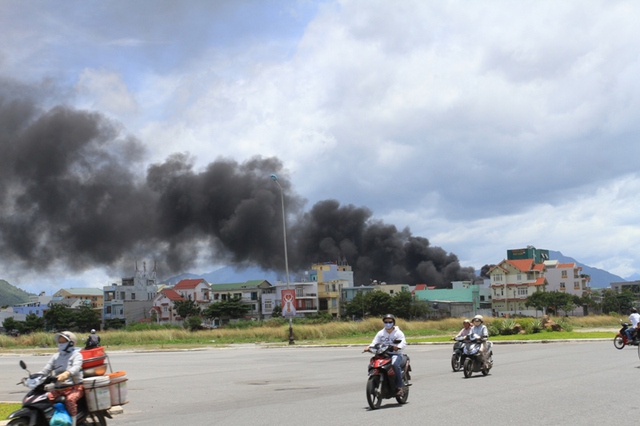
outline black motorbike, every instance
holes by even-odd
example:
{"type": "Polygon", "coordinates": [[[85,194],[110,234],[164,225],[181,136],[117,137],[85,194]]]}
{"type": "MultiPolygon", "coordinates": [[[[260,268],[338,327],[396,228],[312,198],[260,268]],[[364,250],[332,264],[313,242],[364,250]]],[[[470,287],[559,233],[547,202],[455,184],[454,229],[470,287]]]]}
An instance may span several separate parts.
{"type": "Polygon", "coordinates": [[[453,348],[453,352],[451,358],[451,366],[454,372],[460,371],[462,367],[462,361],[461,363],[463,353],[464,343],[465,336],[454,337],[455,342],[453,348]]]}
{"type": "Polygon", "coordinates": [[[403,390],[401,395],[397,395],[396,379],[392,364],[392,346],[384,344],[380,345],[376,344],[367,350],[375,355],[369,361],[368,372],[369,376],[366,387],[366,391],[367,401],[371,409],[375,409],[379,408],[383,399],[395,398],[399,404],[406,404],[409,395],[410,377],[411,366],[409,357],[405,354],[402,354],[402,362],[403,390]]]}
{"type": "MultiPolygon", "coordinates": [[[[8,426],[48,426],[54,413],[54,404],[57,402],[63,402],[65,397],[59,397],[53,402],[48,399],[47,392],[55,388],[56,378],[38,373],[31,374],[27,369],[26,364],[21,359],[20,366],[29,373],[29,377],[24,378],[17,384],[22,384],[30,389],[23,399],[22,403],[22,407],[8,416],[9,421],[8,426]]],[[[86,398],[83,396],[78,402],[78,413],[76,419],[76,425],[94,425],[107,426],[106,418],[112,418],[107,410],[93,412],[89,412],[87,406],[86,398]]]]}
{"type": "Polygon", "coordinates": [[[633,346],[639,346],[639,342],[636,329],[633,329],[631,333],[632,337],[632,340],[629,340],[626,332],[631,326],[631,324],[621,321],[621,328],[615,337],[613,342],[615,347],[618,349],[623,349],[626,345],[633,346]]]}
{"type": "Polygon", "coordinates": [[[461,361],[465,379],[471,377],[474,372],[482,372],[483,376],[487,376],[493,365],[492,342],[486,342],[487,344],[486,352],[483,356],[480,352],[481,344],[487,340],[475,334],[464,337],[464,344],[463,353],[461,361]]]}

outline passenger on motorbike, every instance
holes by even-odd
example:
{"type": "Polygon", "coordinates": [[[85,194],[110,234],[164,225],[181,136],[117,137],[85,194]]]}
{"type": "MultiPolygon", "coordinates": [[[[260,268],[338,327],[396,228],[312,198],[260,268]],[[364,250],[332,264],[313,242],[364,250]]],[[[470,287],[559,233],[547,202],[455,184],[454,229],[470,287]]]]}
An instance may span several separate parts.
{"type": "Polygon", "coordinates": [[[477,335],[482,339],[482,343],[479,351],[484,359],[487,346],[487,341],[489,336],[487,327],[483,324],[484,320],[482,315],[476,315],[472,320],[473,326],[470,331],[468,335],[473,335],[473,334],[477,335]]]}
{"type": "Polygon", "coordinates": [[[76,426],[76,418],[78,411],[77,406],[77,402],[84,394],[84,389],[82,385],[83,377],[82,365],[83,359],[79,348],[75,347],[77,343],[77,338],[74,333],[67,331],[56,333],[54,340],[58,348],[58,353],[54,354],[46,365],[39,373],[46,375],[52,373],[56,375],[57,385],[68,386],[61,389],[56,389],[46,394],[49,400],[54,401],[59,396],[65,396],[64,404],[68,412],[72,419],[72,426],[76,426]]]}
{"type": "Polygon", "coordinates": [[[392,365],[396,379],[397,395],[401,396],[403,392],[403,383],[401,366],[402,360],[402,352],[406,344],[405,334],[396,325],[395,316],[391,314],[388,314],[383,317],[384,328],[377,333],[370,345],[365,348],[365,351],[368,351],[370,346],[373,346],[377,344],[385,344],[393,347],[393,351],[389,353],[392,355],[392,365]],[[398,343],[394,343],[394,341],[401,341],[398,343]]]}
{"type": "Polygon", "coordinates": [[[637,338],[637,334],[638,330],[637,328],[640,321],[640,315],[638,313],[636,308],[631,308],[631,313],[629,317],[629,321],[631,322],[631,327],[627,328],[625,331],[627,335],[629,342],[637,338]]]}
{"type": "Polygon", "coordinates": [[[471,324],[469,320],[468,319],[464,319],[463,323],[463,327],[460,331],[456,336],[451,339],[454,340],[459,337],[463,337],[468,336],[471,330],[471,324]]]}

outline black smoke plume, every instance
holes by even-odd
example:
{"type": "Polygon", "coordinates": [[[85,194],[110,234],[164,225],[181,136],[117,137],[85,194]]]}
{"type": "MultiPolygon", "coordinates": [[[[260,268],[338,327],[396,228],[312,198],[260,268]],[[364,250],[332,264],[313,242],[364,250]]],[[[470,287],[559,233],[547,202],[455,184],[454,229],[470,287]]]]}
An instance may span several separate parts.
{"type": "Polygon", "coordinates": [[[42,111],[34,101],[0,90],[0,256],[5,264],[12,263],[15,267],[43,272],[60,265],[75,271],[101,266],[116,271],[130,270],[134,260],[155,258],[159,270],[166,275],[187,270],[197,259],[240,266],[259,266],[265,270],[282,271],[284,267],[281,198],[280,188],[269,178],[271,173],[277,174],[285,196],[290,271],[306,270],[313,262],[345,261],[353,267],[356,285],[367,284],[373,279],[390,283],[427,284],[445,288],[450,281],[474,278],[473,268],[461,268],[456,256],[429,244],[428,240],[374,219],[370,210],[349,205],[342,206],[335,200],[320,201],[305,213],[303,198],[293,192],[282,163],[276,158],[256,157],[241,163],[230,159],[218,158],[201,171],[194,170],[193,159],[185,154],[174,154],[160,164],[144,165],[145,149],[140,141],[123,133],[121,126],[97,113],[77,110],[61,106],[42,111]]]}

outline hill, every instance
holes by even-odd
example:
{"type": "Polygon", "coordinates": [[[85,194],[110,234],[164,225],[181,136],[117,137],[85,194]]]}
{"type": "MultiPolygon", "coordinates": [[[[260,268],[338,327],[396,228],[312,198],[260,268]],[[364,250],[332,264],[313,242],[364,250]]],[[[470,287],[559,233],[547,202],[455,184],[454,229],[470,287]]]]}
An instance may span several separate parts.
{"type": "Polygon", "coordinates": [[[549,256],[551,260],[557,260],[562,263],[566,263],[575,262],[577,265],[582,267],[582,272],[590,276],[591,280],[589,285],[593,288],[605,288],[609,287],[611,282],[616,282],[627,281],[621,277],[601,269],[588,266],[568,256],[564,256],[561,252],[549,250],[549,256]]]}
{"type": "Polygon", "coordinates": [[[5,306],[9,306],[17,304],[26,303],[29,301],[29,297],[31,294],[19,288],[12,285],[4,280],[0,280],[0,307],[5,306]]]}

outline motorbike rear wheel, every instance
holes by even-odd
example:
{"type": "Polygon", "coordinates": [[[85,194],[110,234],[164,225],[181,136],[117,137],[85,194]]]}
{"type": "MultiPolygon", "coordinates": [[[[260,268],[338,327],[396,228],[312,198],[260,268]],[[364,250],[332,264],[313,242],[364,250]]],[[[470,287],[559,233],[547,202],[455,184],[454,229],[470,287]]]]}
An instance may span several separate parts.
{"type": "Polygon", "coordinates": [[[461,358],[459,354],[453,353],[451,359],[451,366],[454,372],[455,372],[459,371],[462,367],[461,362],[460,363],[461,358]]]}
{"type": "Polygon", "coordinates": [[[106,420],[103,414],[99,412],[95,412],[97,413],[89,413],[86,418],[84,424],[88,426],[89,425],[95,425],[106,426],[107,424],[106,420]]]}
{"type": "Polygon", "coordinates": [[[381,383],[380,376],[374,375],[370,376],[367,382],[366,391],[367,401],[371,409],[376,409],[380,407],[382,401],[381,390],[381,383]]]}
{"type": "Polygon", "coordinates": [[[403,372],[403,381],[405,384],[405,386],[403,386],[403,392],[402,396],[396,396],[396,399],[399,404],[404,404],[408,401],[409,391],[410,387],[406,385],[408,382],[406,372],[403,372]]]}
{"type": "Polygon", "coordinates": [[[471,377],[471,376],[473,372],[474,366],[473,367],[474,361],[470,358],[466,358],[463,367],[464,377],[467,378],[471,377]]]}
{"type": "Polygon", "coordinates": [[[624,340],[620,335],[619,335],[614,338],[613,343],[616,348],[620,350],[621,349],[623,349],[625,345],[624,340]]]}
{"type": "Polygon", "coordinates": [[[29,424],[29,419],[27,418],[18,418],[11,420],[8,424],[8,426],[28,426],[29,424]]]}

